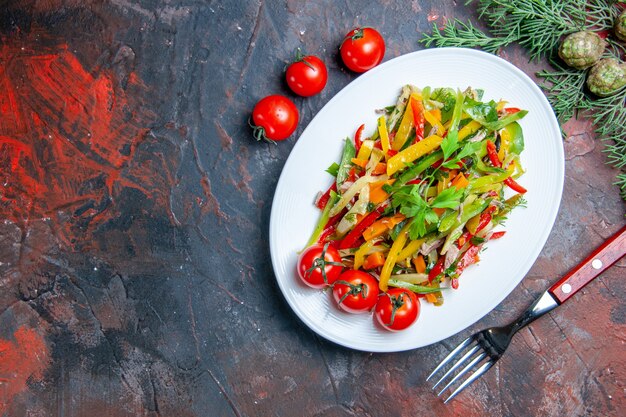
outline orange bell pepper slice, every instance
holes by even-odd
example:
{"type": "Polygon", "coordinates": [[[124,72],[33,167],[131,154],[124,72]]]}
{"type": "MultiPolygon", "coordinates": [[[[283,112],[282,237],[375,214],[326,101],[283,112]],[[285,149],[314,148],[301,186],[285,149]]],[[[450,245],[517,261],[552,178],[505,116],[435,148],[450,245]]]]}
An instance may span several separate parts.
{"type": "Polygon", "coordinates": [[[381,266],[384,265],[385,259],[383,252],[375,252],[369,255],[368,255],[363,264],[363,268],[369,270],[369,269],[373,269],[381,266]]]}
{"type": "Polygon", "coordinates": [[[417,273],[425,273],[426,270],[426,266],[424,258],[421,254],[418,254],[414,259],[413,257],[413,262],[417,273]]]}

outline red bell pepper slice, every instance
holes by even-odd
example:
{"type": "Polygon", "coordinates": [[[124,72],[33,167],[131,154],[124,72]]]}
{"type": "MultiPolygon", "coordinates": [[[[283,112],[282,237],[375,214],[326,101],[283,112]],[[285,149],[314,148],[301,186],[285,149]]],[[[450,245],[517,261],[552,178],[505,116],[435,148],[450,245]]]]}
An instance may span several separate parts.
{"type": "Polygon", "coordinates": [[[492,141],[488,140],[486,142],[488,156],[493,166],[496,167],[501,168],[502,164],[498,157],[497,152],[495,145],[492,141]]]}
{"type": "Polygon", "coordinates": [[[431,282],[444,272],[444,266],[445,256],[440,256],[436,263],[430,271],[428,277],[429,282],[431,282]]]}
{"type": "Polygon", "coordinates": [[[524,187],[519,184],[511,177],[510,177],[504,180],[505,184],[515,191],[521,194],[523,194],[527,192],[527,191],[524,187]]]}
{"type": "Polygon", "coordinates": [[[457,266],[455,274],[459,276],[466,267],[475,263],[478,261],[477,256],[480,250],[480,246],[471,245],[468,250],[464,253],[459,261],[458,260],[457,266]]]}
{"type": "Polygon", "coordinates": [[[345,207],[341,212],[334,216],[330,218],[325,226],[325,229],[331,226],[335,226],[343,217],[347,212],[349,210],[345,207]]]}
{"type": "Polygon", "coordinates": [[[413,115],[416,134],[413,144],[423,140],[424,136],[424,127],[425,125],[424,110],[423,106],[421,102],[412,97],[411,96],[410,103],[413,115]]]}
{"type": "Polygon", "coordinates": [[[318,239],[318,243],[322,244],[325,243],[327,238],[334,233],[335,229],[336,229],[335,225],[331,225],[327,227],[326,227],[320,235],[318,239]]]}
{"type": "Polygon", "coordinates": [[[346,249],[355,247],[357,243],[363,232],[377,220],[384,211],[388,205],[385,204],[378,206],[378,207],[359,222],[344,238],[338,242],[338,249],[346,249]]]}
{"type": "Polygon", "coordinates": [[[459,283],[458,278],[453,278],[451,281],[451,285],[454,290],[458,289],[459,283]]]}
{"type": "Polygon", "coordinates": [[[329,188],[319,199],[316,204],[317,207],[322,210],[325,208],[330,198],[331,192],[332,191],[336,192],[337,190],[336,182],[333,182],[331,186],[329,188]]]}
{"type": "Polygon", "coordinates": [[[392,157],[398,153],[398,152],[399,151],[390,149],[387,151],[387,155],[390,157],[392,157]]]}
{"type": "Polygon", "coordinates": [[[363,123],[357,130],[355,134],[354,141],[356,153],[358,154],[362,144],[362,133],[364,129],[365,125],[363,123]]]}
{"type": "Polygon", "coordinates": [[[496,210],[496,206],[489,206],[481,215],[478,225],[475,232],[477,233],[481,230],[483,229],[491,222],[492,218],[492,213],[496,210]]]}
{"type": "Polygon", "coordinates": [[[499,232],[495,232],[490,236],[490,240],[498,239],[505,235],[506,231],[497,231],[499,232]]]}
{"type": "MultiPolygon", "coordinates": [[[[498,167],[502,167],[502,163],[499,159],[495,146],[491,141],[487,140],[486,145],[487,143],[487,150],[488,156],[493,166],[498,167]]],[[[518,193],[523,194],[527,192],[527,190],[516,182],[513,178],[510,177],[504,180],[505,184],[518,193]]]]}
{"type": "Polygon", "coordinates": [[[519,108],[511,107],[510,108],[506,108],[504,109],[507,114],[513,114],[519,112],[520,110],[519,108]]]}

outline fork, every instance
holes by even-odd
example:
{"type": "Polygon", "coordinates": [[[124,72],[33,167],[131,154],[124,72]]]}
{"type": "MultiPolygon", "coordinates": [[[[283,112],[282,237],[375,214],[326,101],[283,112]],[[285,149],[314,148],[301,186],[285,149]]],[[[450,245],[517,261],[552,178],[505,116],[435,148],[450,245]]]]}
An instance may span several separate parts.
{"type": "Polygon", "coordinates": [[[506,326],[489,328],[474,334],[465,340],[446,356],[425,380],[427,381],[459,356],[464,355],[450,367],[434,385],[433,390],[444,383],[448,378],[452,377],[439,392],[438,396],[451,387],[472,369],[476,369],[470,376],[457,386],[444,402],[448,402],[473,382],[488,371],[501,357],[509,345],[513,337],[519,330],[564,302],[626,254],[626,225],[610,238],[554,285],[540,295],[534,303],[513,322],[506,326]],[[464,366],[457,374],[453,373],[464,366]]]}

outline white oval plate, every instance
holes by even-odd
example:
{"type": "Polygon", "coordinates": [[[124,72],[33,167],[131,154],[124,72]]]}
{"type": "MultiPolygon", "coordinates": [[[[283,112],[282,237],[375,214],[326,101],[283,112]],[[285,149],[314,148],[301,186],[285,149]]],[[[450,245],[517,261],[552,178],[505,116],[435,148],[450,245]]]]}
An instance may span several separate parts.
{"type": "Polygon", "coordinates": [[[547,100],[534,82],[515,66],[493,55],[469,49],[442,48],[418,51],[391,60],[360,76],[331,99],[302,133],[286,162],[276,188],[270,219],[270,247],[273,266],[279,286],[287,301],[299,318],[315,332],[331,341],[350,348],[372,352],[391,352],[412,349],[435,343],[457,333],[477,321],[499,304],[517,285],[535,262],[549,235],[559,208],[564,178],[564,154],[559,125],[547,100]],[[391,333],[375,325],[371,314],[353,315],[337,310],[328,292],[308,288],[302,284],[296,274],[297,252],[303,249],[321,213],[313,204],[316,194],[327,189],[334,179],[323,170],[339,160],[345,137],[352,138],[357,127],[366,123],[365,134],[370,135],[376,127],[376,110],[395,103],[401,88],[405,83],[421,87],[483,88],[485,92],[483,99],[507,100],[510,106],[526,109],[530,112],[521,122],[525,138],[525,147],[521,160],[527,172],[519,181],[526,189],[527,208],[518,208],[511,213],[505,225],[506,235],[501,239],[489,242],[478,265],[468,268],[461,277],[459,289],[444,291],[444,305],[438,308],[422,301],[420,317],[414,325],[402,332],[391,333]]]}

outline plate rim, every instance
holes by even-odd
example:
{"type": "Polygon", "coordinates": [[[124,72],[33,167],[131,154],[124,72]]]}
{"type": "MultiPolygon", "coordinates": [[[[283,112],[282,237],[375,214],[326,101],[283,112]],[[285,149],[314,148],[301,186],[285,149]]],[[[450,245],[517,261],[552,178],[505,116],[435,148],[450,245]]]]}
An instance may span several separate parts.
{"type": "Polygon", "coordinates": [[[530,257],[533,261],[526,264],[520,279],[515,282],[511,282],[507,289],[494,305],[482,310],[477,318],[470,323],[454,331],[447,336],[435,341],[398,348],[388,347],[379,349],[359,346],[359,343],[351,343],[327,334],[323,330],[316,322],[310,320],[297,308],[295,303],[286,294],[287,289],[284,282],[279,279],[276,272],[278,270],[277,257],[274,253],[275,239],[274,232],[277,221],[274,208],[277,202],[278,192],[286,177],[285,168],[294,152],[300,144],[300,138],[305,135],[325,108],[345,95],[347,90],[355,88],[380,72],[393,65],[397,65],[403,61],[413,59],[419,56],[438,55],[471,55],[498,63],[516,74],[525,81],[546,108],[551,110],[549,117],[550,124],[549,128],[555,133],[555,137],[561,138],[560,126],[557,120],[553,109],[543,92],[532,78],[519,68],[510,62],[496,55],[470,48],[442,47],[414,51],[391,59],[368,71],[346,85],[339,91],[318,111],[298,137],[283,165],[279,179],[276,184],[270,212],[269,235],[270,256],[275,279],[280,289],[282,296],[296,316],[311,330],[325,339],[341,346],[363,352],[384,353],[401,352],[420,348],[440,342],[461,332],[482,319],[507,298],[522,281],[536,262],[548,239],[560,210],[565,178],[565,158],[563,146],[556,146],[558,160],[557,172],[558,178],[557,191],[552,199],[554,209],[551,213],[547,223],[548,227],[543,230],[536,246],[530,257]]]}

